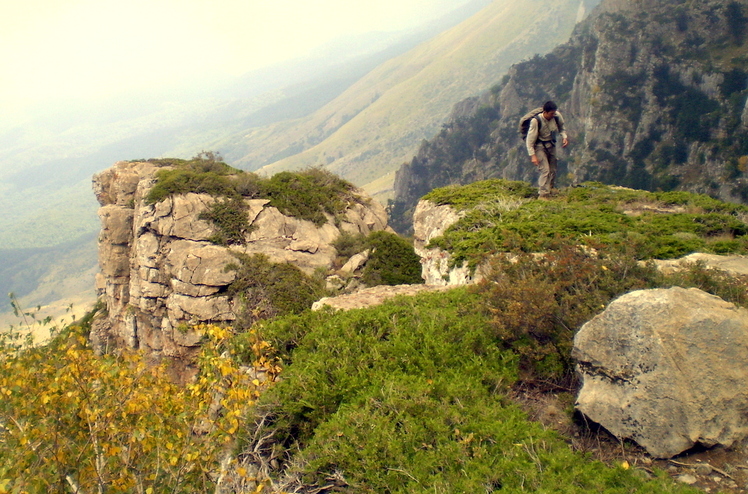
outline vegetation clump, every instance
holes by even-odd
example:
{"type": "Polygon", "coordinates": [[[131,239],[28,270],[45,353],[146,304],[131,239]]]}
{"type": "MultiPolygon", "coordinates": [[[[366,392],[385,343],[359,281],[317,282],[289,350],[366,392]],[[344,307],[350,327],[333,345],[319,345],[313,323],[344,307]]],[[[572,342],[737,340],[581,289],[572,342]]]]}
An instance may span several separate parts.
{"type": "Polygon", "coordinates": [[[231,197],[233,198],[218,199],[209,206],[207,210],[202,212],[198,217],[201,219],[210,221],[215,225],[217,232],[208,239],[213,243],[220,245],[242,245],[246,243],[246,236],[251,232],[253,228],[250,224],[247,215],[247,206],[243,199],[239,197],[231,197]]]}
{"type": "MultiPolygon", "coordinates": [[[[147,362],[141,355],[124,351],[117,355],[96,356],[78,326],[68,326],[44,347],[19,347],[6,333],[0,335],[0,492],[110,492],[114,493],[137,492],[215,492],[217,479],[227,475],[226,452],[246,429],[247,411],[265,385],[253,382],[229,353],[230,330],[215,326],[200,326],[195,329],[206,335],[199,361],[200,373],[197,379],[184,388],[168,381],[165,366],[147,362]],[[222,403],[222,414],[211,413],[217,399],[222,403]]],[[[253,352],[260,359],[268,346],[254,343],[253,352]]]]}
{"type": "MultiPolygon", "coordinates": [[[[354,185],[325,170],[313,168],[298,172],[280,172],[269,178],[262,178],[253,173],[233,168],[217,159],[213,153],[200,155],[188,161],[175,159],[151,160],[155,164],[170,167],[156,172],[156,182],[147,195],[146,202],[155,203],[173,195],[192,193],[205,193],[225,200],[205,216],[210,219],[217,217],[236,216],[247,208],[241,204],[243,199],[269,199],[269,205],[277,208],[283,214],[311,221],[318,226],[325,224],[330,216],[339,222],[348,207],[363,200],[354,185]]],[[[218,240],[234,244],[243,227],[230,220],[231,228],[223,229],[218,240]]],[[[226,223],[217,223],[220,229],[226,223]]]]}
{"type": "Polygon", "coordinates": [[[248,329],[255,321],[282,315],[299,313],[310,308],[312,304],[326,294],[323,280],[305,275],[298,267],[288,263],[272,263],[267,256],[262,254],[235,254],[239,262],[228,265],[225,269],[236,271],[236,277],[228,288],[227,295],[238,298],[241,305],[237,315],[237,326],[248,329]]]}
{"type": "Polygon", "coordinates": [[[415,252],[411,243],[396,234],[384,231],[376,231],[369,234],[365,241],[365,248],[369,250],[370,254],[363,271],[361,281],[368,286],[383,285],[418,284],[424,283],[421,277],[421,265],[420,258],[415,252]]]}
{"type": "Polygon", "coordinates": [[[451,253],[455,264],[467,261],[474,267],[491,254],[505,251],[542,252],[550,249],[561,240],[620,252],[629,251],[639,259],[667,259],[679,257],[695,251],[723,254],[748,254],[748,206],[725,203],[702,195],[683,192],[648,192],[592,183],[566,190],[552,201],[526,201],[528,191],[511,182],[502,184],[500,194],[520,200],[513,209],[484,207],[477,198],[492,182],[487,181],[445,191],[439,190],[425,197],[436,197],[444,204],[451,204],[464,211],[464,216],[440,237],[431,241],[430,246],[443,248],[451,253]]]}
{"type": "Polygon", "coordinates": [[[322,488],[334,478],[338,489],[345,492],[385,492],[396,493],[524,491],[559,492],[698,492],[689,487],[676,485],[663,474],[650,478],[633,470],[593,461],[574,451],[555,432],[529,420],[506,395],[519,376],[517,353],[505,346],[485,312],[474,310],[481,302],[481,293],[462,288],[448,292],[397,299],[373,308],[343,312],[311,312],[264,322],[257,330],[278,352],[284,363],[284,378],[260,398],[259,407],[272,418],[264,422],[257,435],[272,434],[292,456],[285,467],[285,476],[297,479],[290,487],[322,488]]]}
{"type": "Polygon", "coordinates": [[[320,226],[328,221],[327,214],[339,221],[349,206],[361,201],[360,197],[356,192],[355,186],[325,170],[317,168],[312,168],[301,172],[281,172],[260,183],[260,197],[270,199],[270,205],[276,207],[284,214],[312,221],[315,225],[320,226]]]}

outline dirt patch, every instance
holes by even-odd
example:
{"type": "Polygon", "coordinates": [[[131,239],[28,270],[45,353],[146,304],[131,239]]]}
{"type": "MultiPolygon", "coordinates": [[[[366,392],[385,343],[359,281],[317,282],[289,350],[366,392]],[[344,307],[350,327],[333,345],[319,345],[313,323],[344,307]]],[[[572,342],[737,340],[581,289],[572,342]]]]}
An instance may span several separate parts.
{"type": "Polygon", "coordinates": [[[532,384],[522,383],[513,388],[512,397],[528,415],[530,419],[558,432],[574,450],[589,454],[596,459],[611,465],[620,465],[629,468],[641,470],[644,475],[654,475],[656,470],[664,471],[674,480],[691,485],[708,493],[748,493],[748,444],[742,444],[731,447],[695,448],[669,460],[654,459],[642,448],[628,440],[620,441],[599,425],[588,421],[573,408],[576,390],[532,384]]]}

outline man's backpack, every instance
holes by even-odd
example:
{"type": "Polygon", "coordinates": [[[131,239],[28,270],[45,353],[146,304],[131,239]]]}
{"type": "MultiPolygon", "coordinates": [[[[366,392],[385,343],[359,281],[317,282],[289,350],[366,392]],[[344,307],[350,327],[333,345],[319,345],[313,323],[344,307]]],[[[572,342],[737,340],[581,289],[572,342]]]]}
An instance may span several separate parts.
{"type": "MultiPolygon", "coordinates": [[[[532,110],[526,114],[520,119],[519,124],[519,131],[522,141],[526,141],[527,135],[529,131],[530,123],[533,118],[536,118],[538,121],[538,128],[540,129],[541,124],[539,115],[543,113],[543,107],[539,107],[532,110]]],[[[560,131],[562,128],[557,115],[555,115],[554,118],[556,120],[556,124],[560,131]]]]}

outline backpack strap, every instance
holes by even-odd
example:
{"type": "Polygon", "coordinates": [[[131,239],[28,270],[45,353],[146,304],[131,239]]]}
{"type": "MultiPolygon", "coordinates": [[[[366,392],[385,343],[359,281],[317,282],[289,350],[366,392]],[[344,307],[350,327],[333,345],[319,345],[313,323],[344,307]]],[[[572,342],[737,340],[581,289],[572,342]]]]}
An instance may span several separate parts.
{"type": "MultiPolygon", "coordinates": [[[[538,137],[536,137],[536,144],[538,142],[537,141],[546,142],[552,142],[550,141],[543,141],[539,138],[540,130],[542,123],[540,118],[542,114],[538,114],[533,117],[537,120],[538,124],[538,137]]],[[[559,118],[558,116],[554,114],[554,118],[559,133],[563,131],[562,125],[560,123],[559,118]]]]}

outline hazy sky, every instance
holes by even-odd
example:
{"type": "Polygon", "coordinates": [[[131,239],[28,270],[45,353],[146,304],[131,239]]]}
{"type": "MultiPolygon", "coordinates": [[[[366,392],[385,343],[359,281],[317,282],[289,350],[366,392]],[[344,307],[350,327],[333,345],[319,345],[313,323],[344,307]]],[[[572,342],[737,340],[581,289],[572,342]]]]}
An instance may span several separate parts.
{"type": "Polygon", "coordinates": [[[240,75],[250,69],[298,56],[341,35],[379,30],[399,30],[411,27],[445,14],[468,0],[16,0],[6,0],[0,6],[0,103],[5,109],[51,99],[108,96],[123,90],[155,86],[160,81],[208,73],[240,75]]]}

